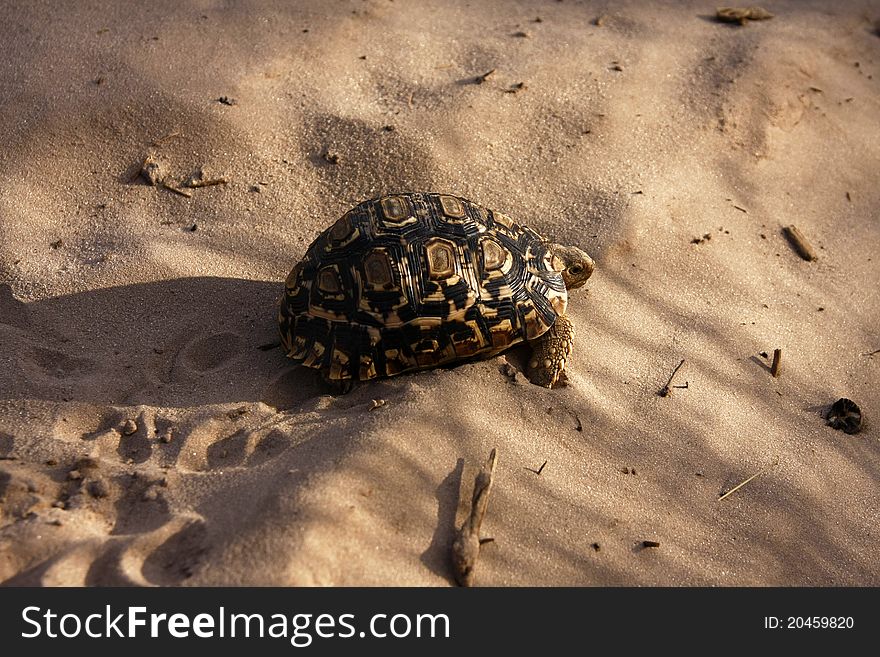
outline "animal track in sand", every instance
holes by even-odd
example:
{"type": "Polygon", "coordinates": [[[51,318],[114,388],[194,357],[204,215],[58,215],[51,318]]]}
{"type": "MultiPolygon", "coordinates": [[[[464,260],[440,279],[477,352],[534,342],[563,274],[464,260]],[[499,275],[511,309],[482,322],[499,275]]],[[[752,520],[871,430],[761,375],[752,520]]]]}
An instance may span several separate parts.
{"type": "Polygon", "coordinates": [[[125,462],[129,460],[136,463],[143,463],[152,456],[154,440],[167,424],[155,416],[151,409],[143,407],[132,407],[130,408],[112,408],[103,414],[97,427],[91,431],[81,434],[82,441],[94,441],[93,455],[125,462]]]}
{"type": "Polygon", "coordinates": [[[77,445],[83,441],[92,439],[102,431],[109,427],[110,417],[114,414],[104,406],[72,403],[66,405],[56,413],[51,416],[51,433],[53,438],[77,445]]]}
{"type": "Polygon", "coordinates": [[[327,392],[314,370],[295,366],[280,374],[263,389],[261,400],[267,405],[279,410],[299,410],[306,401],[317,398],[327,392]]]}
{"type": "Polygon", "coordinates": [[[154,533],[161,534],[161,541],[149,547],[145,541],[129,550],[129,559],[140,557],[142,574],[147,581],[154,585],[166,586],[178,584],[192,576],[208,551],[207,530],[206,524],[202,519],[178,516],[154,533]]]}
{"type": "Polygon", "coordinates": [[[229,332],[223,332],[196,339],[184,348],[181,353],[183,365],[198,372],[206,372],[219,369],[227,364],[236,357],[242,354],[245,342],[242,337],[237,334],[229,332]]]}
{"type": "Polygon", "coordinates": [[[207,550],[205,522],[198,516],[181,514],[172,517],[162,525],[150,531],[109,541],[102,553],[93,561],[85,579],[85,585],[97,586],[118,585],[153,586],[178,584],[192,575],[207,550]]]}
{"type": "Polygon", "coordinates": [[[178,584],[192,575],[207,552],[206,530],[204,520],[198,515],[179,514],[152,530],[134,535],[106,536],[87,525],[74,541],[59,545],[57,550],[47,558],[3,583],[7,585],[35,586],[153,586],[178,584]]]}
{"type": "Polygon", "coordinates": [[[90,374],[100,368],[96,362],[88,358],[72,356],[56,350],[39,347],[34,347],[32,354],[32,360],[46,375],[59,379],[90,374]]]}

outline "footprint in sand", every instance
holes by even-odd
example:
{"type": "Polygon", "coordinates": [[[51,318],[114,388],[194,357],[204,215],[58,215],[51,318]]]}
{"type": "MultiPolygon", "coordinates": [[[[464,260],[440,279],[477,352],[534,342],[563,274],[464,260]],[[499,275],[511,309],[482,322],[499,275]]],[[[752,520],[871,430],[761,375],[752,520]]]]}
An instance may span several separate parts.
{"type": "Polygon", "coordinates": [[[197,514],[177,514],[155,529],[139,533],[108,537],[94,523],[89,523],[66,545],[59,543],[52,555],[28,569],[3,582],[4,585],[23,586],[156,586],[179,584],[195,573],[204,561],[207,550],[205,521],[197,514]]]}
{"type": "Polygon", "coordinates": [[[229,332],[224,332],[196,339],[184,348],[181,353],[183,365],[188,368],[197,372],[207,372],[219,369],[225,366],[232,360],[243,353],[245,344],[243,338],[237,334],[229,332]]]}
{"type": "Polygon", "coordinates": [[[44,374],[54,378],[60,379],[91,374],[98,369],[96,362],[91,359],[68,355],[60,351],[41,347],[35,347],[32,352],[32,361],[44,374]]]}
{"type": "Polygon", "coordinates": [[[189,578],[196,572],[208,553],[207,528],[206,523],[199,517],[177,516],[164,526],[155,532],[152,541],[141,541],[129,550],[129,557],[140,560],[140,572],[151,585],[166,586],[177,585],[189,578]]]}
{"type": "Polygon", "coordinates": [[[150,531],[109,540],[101,555],[94,559],[85,578],[85,584],[92,586],[144,586],[175,585],[190,577],[199,566],[207,549],[206,539],[207,531],[203,519],[197,515],[181,514],[172,517],[162,525],[150,531]]]}
{"type": "Polygon", "coordinates": [[[319,379],[315,371],[304,367],[291,367],[274,378],[263,390],[260,397],[261,401],[271,407],[280,410],[302,410],[302,406],[311,400],[315,400],[327,394],[327,388],[319,379]]]}
{"type": "Polygon", "coordinates": [[[159,438],[171,426],[171,422],[160,417],[149,407],[134,407],[124,408],[113,407],[98,415],[100,421],[95,428],[80,435],[80,440],[92,444],[92,455],[113,459],[122,462],[143,463],[152,456],[159,438]]]}

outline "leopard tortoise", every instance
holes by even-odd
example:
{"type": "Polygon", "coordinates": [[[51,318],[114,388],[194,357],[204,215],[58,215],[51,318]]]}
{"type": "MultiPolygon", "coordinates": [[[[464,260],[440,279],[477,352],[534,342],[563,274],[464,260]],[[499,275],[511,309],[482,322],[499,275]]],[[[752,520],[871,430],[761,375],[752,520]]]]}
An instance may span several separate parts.
{"type": "Polygon", "coordinates": [[[303,258],[288,274],[278,316],[283,347],[291,359],[318,370],[336,392],[347,392],[354,382],[498,354],[516,343],[527,341],[532,350],[525,373],[531,383],[549,388],[559,381],[572,348],[573,326],[566,316],[567,292],[583,285],[593,272],[594,263],[583,250],[551,243],[529,228],[496,211],[489,210],[457,196],[431,193],[404,193],[366,201],[351,209],[315,239],[303,258]]]}

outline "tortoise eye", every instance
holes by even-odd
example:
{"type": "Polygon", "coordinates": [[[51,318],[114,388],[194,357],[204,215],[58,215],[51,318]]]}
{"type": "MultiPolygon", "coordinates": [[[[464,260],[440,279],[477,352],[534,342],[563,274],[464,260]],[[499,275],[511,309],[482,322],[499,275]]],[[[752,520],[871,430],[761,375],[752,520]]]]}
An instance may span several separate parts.
{"type": "Polygon", "coordinates": [[[582,273],[584,268],[580,265],[573,265],[573,266],[569,268],[569,273],[572,275],[576,276],[582,273]]]}

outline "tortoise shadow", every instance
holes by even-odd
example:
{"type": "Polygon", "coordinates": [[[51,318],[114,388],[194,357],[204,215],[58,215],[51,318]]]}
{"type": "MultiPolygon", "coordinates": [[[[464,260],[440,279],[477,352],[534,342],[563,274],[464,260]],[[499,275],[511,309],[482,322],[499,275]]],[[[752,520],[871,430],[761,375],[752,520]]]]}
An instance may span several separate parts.
{"type": "Polygon", "coordinates": [[[104,404],[185,407],[232,402],[262,401],[276,408],[289,408],[323,392],[312,371],[293,367],[282,355],[273,308],[281,290],[279,283],[219,277],[193,277],[112,287],[28,303],[14,302],[25,310],[13,326],[0,320],[0,335],[5,336],[0,353],[10,365],[13,385],[0,391],[0,399],[32,398],[47,401],[73,401],[104,404]]]}

